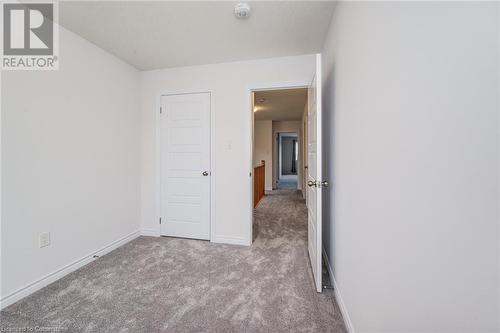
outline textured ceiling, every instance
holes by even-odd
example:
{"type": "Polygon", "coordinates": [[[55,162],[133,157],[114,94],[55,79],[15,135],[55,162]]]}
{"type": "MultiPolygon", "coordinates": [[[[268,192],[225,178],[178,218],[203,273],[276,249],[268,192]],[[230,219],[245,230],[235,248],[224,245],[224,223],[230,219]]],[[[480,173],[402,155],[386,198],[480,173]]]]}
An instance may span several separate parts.
{"type": "Polygon", "coordinates": [[[233,13],[235,2],[207,1],[203,2],[123,1],[60,1],[59,20],[61,25],[129,63],[139,69],[146,70],[191,65],[204,64],[314,53],[320,52],[332,15],[335,3],[330,1],[276,1],[248,2],[252,8],[251,17],[243,20],[236,19],[233,13]]]}

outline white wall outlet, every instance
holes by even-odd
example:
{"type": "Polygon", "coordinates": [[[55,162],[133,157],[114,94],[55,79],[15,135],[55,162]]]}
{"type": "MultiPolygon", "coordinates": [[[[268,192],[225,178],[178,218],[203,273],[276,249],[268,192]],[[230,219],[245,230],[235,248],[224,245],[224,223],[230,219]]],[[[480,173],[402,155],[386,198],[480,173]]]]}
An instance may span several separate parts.
{"type": "Polygon", "coordinates": [[[42,248],[50,245],[50,233],[48,232],[44,232],[39,235],[39,247],[42,248]]]}

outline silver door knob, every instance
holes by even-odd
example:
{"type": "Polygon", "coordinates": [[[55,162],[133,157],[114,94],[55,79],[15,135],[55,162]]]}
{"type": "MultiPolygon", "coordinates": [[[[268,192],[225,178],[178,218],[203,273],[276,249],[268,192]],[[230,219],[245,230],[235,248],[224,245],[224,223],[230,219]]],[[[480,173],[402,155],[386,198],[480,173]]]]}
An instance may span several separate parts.
{"type": "Polygon", "coordinates": [[[307,185],[310,187],[316,186],[316,182],[314,181],[308,181],[307,185]]]}
{"type": "Polygon", "coordinates": [[[322,181],[321,183],[321,187],[328,187],[329,185],[328,181],[322,181]]]}
{"type": "Polygon", "coordinates": [[[204,176],[208,176],[209,172],[208,174],[208,171],[205,171],[201,174],[204,176]]]}

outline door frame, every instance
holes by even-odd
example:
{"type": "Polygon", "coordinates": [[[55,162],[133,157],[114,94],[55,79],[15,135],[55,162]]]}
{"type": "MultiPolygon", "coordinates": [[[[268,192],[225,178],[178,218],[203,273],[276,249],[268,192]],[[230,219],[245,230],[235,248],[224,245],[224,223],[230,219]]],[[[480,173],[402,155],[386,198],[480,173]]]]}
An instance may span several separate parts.
{"type": "MultiPolygon", "coordinates": [[[[282,172],[282,149],[283,137],[295,137],[300,146],[301,144],[299,136],[299,133],[295,132],[286,131],[280,132],[282,131],[278,132],[277,131],[278,137],[278,147],[277,151],[278,155],[278,171],[277,176],[278,174],[278,180],[283,179],[294,179],[293,175],[283,175],[282,172]]],[[[298,150],[299,158],[297,161],[298,167],[301,167],[300,160],[302,154],[298,150]]],[[[295,175],[295,176],[297,180],[297,186],[298,184],[298,174],[299,174],[297,170],[297,175],[295,175]]]]}
{"type": "Polygon", "coordinates": [[[302,123],[303,141],[304,141],[302,147],[303,162],[302,169],[302,195],[306,202],[306,207],[307,205],[307,187],[306,189],[307,184],[308,160],[308,128],[307,123],[308,121],[307,116],[308,118],[309,105],[307,105],[307,111],[304,112],[303,116],[304,122],[302,123]]]}
{"type": "Polygon", "coordinates": [[[255,92],[261,91],[305,88],[309,88],[310,84],[310,80],[300,80],[296,81],[281,82],[267,83],[256,83],[248,86],[247,89],[249,117],[248,119],[249,129],[248,139],[249,141],[249,159],[248,163],[249,167],[249,174],[248,185],[249,193],[247,206],[248,208],[248,215],[249,245],[253,243],[253,191],[254,191],[253,184],[253,160],[254,146],[253,148],[254,122],[253,97],[255,92]]]}
{"type": "Polygon", "coordinates": [[[209,205],[210,209],[209,220],[209,241],[212,242],[215,240],[215,178],[216,180],[215,153],[215,94],[213,89],[201,89],[197,90],[182,90],[178,91],[172,90],[161,93],[157,97],[155,112],[155,137],[156,149],[155,153],[156,161],[156,171],[155,180],[156,192],[155,215],[157,223],[157,229],[154,236],[161,237],[161,227],[160,223],[161,211],[161,135],[161,122],[160,109],[162,105],[161,100],[163,96],[182,95],[208,93],[210,97],[210,174],[210,192],[209,205]]]}
{"type": "MultiPolygon", "coordinates": [[[[323,176],[323,157],[322,140],[323,136],[322,115],[322,58],[322,54],[316,54],[316,59],[315,74],[311,82],[311,85],[314,89],[314,94],[308,96],[308,123],[310,122],[310,118],[311,106],[309,98],[312,96],[316,105],[315,112],[315,125],[316,145],[315,149],[316,155],[316,172],[314,181],[322,183],[324,179],[323,176]],[[315,86],[313,86],[313,82],[315,82],[315,86]]],[[[316,230],[316,240],[316,264],[311,261],[311,265],[318,264],[315,277],[313,271],[313,279],[314,277],[317,292],[321,293],[323,289],[322,267],[323,239],[323,204],[322,206],[323,197],[322,193],[323,185],[315,186],[316,230]]],[[[310,252],[309,243],[308,241],[308,252],[310,252]]],[[[310,168],[308,168],[308,180],[309,176],[310,168]]],[[[310,152],[308,150],[308,162],[310,152]]],[[[309,200],[307,203],[309,208],[309,200]]],[[[309,162],[307,167],[310,167],[309,162]]]]}

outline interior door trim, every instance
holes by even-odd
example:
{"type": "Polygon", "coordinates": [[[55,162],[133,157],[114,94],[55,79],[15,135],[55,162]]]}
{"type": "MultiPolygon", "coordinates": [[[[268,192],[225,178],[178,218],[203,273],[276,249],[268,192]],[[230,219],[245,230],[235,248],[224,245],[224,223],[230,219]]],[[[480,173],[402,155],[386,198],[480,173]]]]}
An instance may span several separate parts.
{"type": "MultiPolygon", "coordinates": [[[[308,88],[310,84],[310,80],[298,80],[292,81],[254,83],[247,86],[248,106],[248,125],[249,123],[248,140],[249,148],[248,171],[251,176],[253,169],[253,145],[254,123],[253,100],[254,92],[265,90],[278,90],[285,89],[308,88]]],[[[249,236],[248,245],[252,245],[253,240],[253,179],[250,175],[247,182],[248,190],[247,214],[248,218],[248,232],[249,236]]],[[[274,164],[272,168],[275,168],[274,164]]]]}
{"type": "Polygon", "coordinates": [[[163,96],[194,94],[208,93],[210,96],[210,170],[211,174],[210,181],[210,207],[209,226],[210,230],[209,234],[211,243],[216,239],[216,221],[215,217],[216,209],[215,205],[216,181],[217,174],[214,155],[215,156],[215,96],[214,89],[206,89],[183,90],[177,91],[173,90],[164,92],[156,96],[155,110],[153,110],[155,117],[155,193],[155,221],[156,229],[145,232],[152,236],[161,237],[161,227],[160,223],[161,211],[161,138],[161,126],[160,109],[162,105],[161,100],[163,96]]]}

